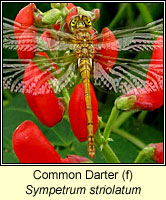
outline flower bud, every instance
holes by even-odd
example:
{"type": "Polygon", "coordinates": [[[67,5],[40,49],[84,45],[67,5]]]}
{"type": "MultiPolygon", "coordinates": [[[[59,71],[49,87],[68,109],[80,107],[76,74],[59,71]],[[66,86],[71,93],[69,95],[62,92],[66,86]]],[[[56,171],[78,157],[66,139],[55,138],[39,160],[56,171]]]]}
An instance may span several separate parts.
{"type": "Polygon", "coordinates": [[[45,13],[44,14],[43,19],[42,17],[42,22],[46,24],[57,24],[55,23],[59,22],[59,20],[61,17],[61,11],[55,8],[53,9],[52,9],[48,11],[45,13]]]}
{"type": "Polygon", "coordinates": [[[54,8],[61,9],[67,6],[69,4],[65,3],[51,3],[51,8],[54,8]]]}
{"type": "Polygon", "coordinates": [[[157,163],[163,163],[163,143],[154,143],[149,145],[150,147],[154,147],[154,151],[155,149],[152,159],[157,163]]]}
{"type": "Polygon", "coordinates": [[[129,109],[133,108],[133,106],[136,100],[136,96],[134,95],[130,95],[126,96],[122,96],[116,99],[115,104],[117,108],[117,109],[122,110],[131,110],[129,109]]]}

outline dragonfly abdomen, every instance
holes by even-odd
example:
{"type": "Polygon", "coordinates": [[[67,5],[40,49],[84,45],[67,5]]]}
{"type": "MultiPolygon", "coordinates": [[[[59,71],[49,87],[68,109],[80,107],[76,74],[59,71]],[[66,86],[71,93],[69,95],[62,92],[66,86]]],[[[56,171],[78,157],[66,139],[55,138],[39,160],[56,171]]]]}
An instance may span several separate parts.
{"type": "Polygon", "coordinates": [[[80,58],[79,61],[78,67],[81,74],[82,80],[84,86],[85,96],[86,108],[87,120],[88,138],[88,153],[90,158],[94,158],[95,154],[95,148],[94,137],[93,130],[92,107],[91,99],[90,82],[91,64],[91,60],[88,58],[80,58]]]}

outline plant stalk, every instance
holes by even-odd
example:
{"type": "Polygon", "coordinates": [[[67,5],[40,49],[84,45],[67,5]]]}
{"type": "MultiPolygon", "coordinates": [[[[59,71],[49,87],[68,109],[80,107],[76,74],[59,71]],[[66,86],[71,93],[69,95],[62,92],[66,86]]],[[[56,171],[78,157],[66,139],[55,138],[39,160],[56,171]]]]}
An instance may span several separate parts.
{"type": "Polygon", "coordinates": [[[141,14],[143,18],[146,23],[149,23],[153,21],[153,19],[145,3],[136,3],[136,5],[141,14]]]}
{"type": "Polygon", "coordinates": [[[116,107],[115,105],[112,110],[106,125],[104,131],[103,135],[106,141],[107,141],[110,136],[111,131],[117,118],[119,114],[119,111],[116,107]]]}
{"type": "Polygon", "coordinates": [[[103,137],[100,132],[101,131],[97,131],[96,135],[95,136],[96,145],[97,145],[99,149],[100,149],[100,148],[102,144],[104,145],[103,148],[101,152],[107,163],[120,163],[119,159],[118,158],[112,149],[109,145],[107,141],[105,144],[103,144],[104,137],[103,139],[103,137]]]}

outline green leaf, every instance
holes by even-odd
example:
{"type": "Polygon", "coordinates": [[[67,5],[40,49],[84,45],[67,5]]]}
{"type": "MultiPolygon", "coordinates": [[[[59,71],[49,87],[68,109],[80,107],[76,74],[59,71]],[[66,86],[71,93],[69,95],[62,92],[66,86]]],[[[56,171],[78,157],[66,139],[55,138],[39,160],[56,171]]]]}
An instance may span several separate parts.
{"type": "Polygon", "coordinates": [[[133,163],[135,159],[136,158],[139,151],[140,150],[127,140],[116,134],[112,133],[111,136],[111,137],[113,140],[114,141],[109,143],[109,144],[118,157],[122,164],[123,163],[133,163]]]}

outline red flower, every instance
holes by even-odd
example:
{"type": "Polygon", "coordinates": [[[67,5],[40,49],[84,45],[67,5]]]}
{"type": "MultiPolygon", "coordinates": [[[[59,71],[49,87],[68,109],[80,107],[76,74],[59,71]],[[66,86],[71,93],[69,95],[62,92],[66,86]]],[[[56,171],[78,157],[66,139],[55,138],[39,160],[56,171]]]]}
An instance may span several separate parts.
{"type": "Polygon", "coordinates": [[[19,126],[18,126],[13,135],[12,140],[13,148],[16,155],[21,163],[78,163],[87,161],[88,159],[81,157],[73,155],[74,156],[69,156],[65,159],[62,159],[61,157],[40,130],[33,122],[29,121],[25,121],[19,126]]]}
{"type": "MultiPolygon", "coordinates": [[[[27,67],[24,73],[24,75],[23,84],[25,97],[29,106],[34,113],[41,122],[45,125],[49,127],[51,127],[58,123],[58,122],[62,120],[65,109],[65,108],[64,104],[62,100],[63,99],[57,98],[52,89],[47,81],[47,80],[51,78],[53,76],[47,71],[43,72],[36,66],[34,62],[31,62],[27,67]]],[[[52,66],[56,67],[55,65],[52,66]]]]}
{"type": "Polygon", "coordinates": [[[118,99],[117,103],[125,101],[125,99],[127,103],[128,101],[126,100],[127,96],[129,101],[131,97],[132,97],[133,101],[132,102],[130,101],[133,104],[130,104],[128,109],[139,109],[152,111],[162,106],[163,104],[163,36],[159,36],[155,42],[153,48],[152,58],[149,67],[147,74],[146,80],[146,84],[144,89],[138,88],[128,92],[128,94],[123,95],[118,99]]]}
{"type": "MultiPolygon", "coordinates": [[[[70,99],[69,106],[69,113],[70,123],[73,131],[78,140],[82,142],[87,140],[88,135],[87,124],[86,104],[85,100],[85,96],[84,87],[83,83],[81,83],[77,85],[70,99]]],[[[92,115],[94,130],[94,135],[96,131],[98,123],[98,106],[96,97],[94,91],[93,87],[90,83],[91,97],[92,111],[93,117],[92,115]]]]}
{"type": "Polygon", "coordinates": [[[134,105],[135,108],[144,109],[142,110],[147,110],[151,111],[160,107],[163,105],[163,36],[159,36],[155,42],[154,44],[152,58],[148,71],[146,81],[146,85],[145,89],[140,90],[139,94],[134,105]],[[152,88],[155,86],[155,89],[152,88]]]}
{"type": "Polygon", "coordinates": [[[101,45],[101,49],[98,52],[98,53],[95,58],[96,59],[100,62],[104,70],[109,73],[109,69],[113,67],[115,63],[116,59],[118,55],[118,44],[116,38],[112,32],[107,28],[107,27],[103,29],[101,33],[101,38],[99,44],[101,45]],[[112,59],[109,58],[112,57],[112,59]]]}
{"type": "Polygon", "coordinates": [[[153,160],[157,163],[163,163],[163,143],[154,143],[156,144],[151,144],[148,146],[153,147],[154,147],[155,153],[154,151],[153,160]]]}

